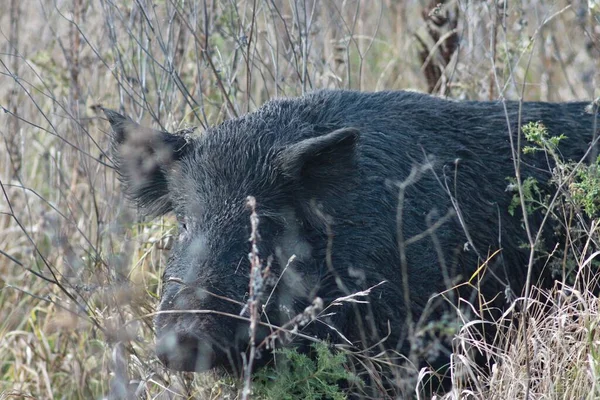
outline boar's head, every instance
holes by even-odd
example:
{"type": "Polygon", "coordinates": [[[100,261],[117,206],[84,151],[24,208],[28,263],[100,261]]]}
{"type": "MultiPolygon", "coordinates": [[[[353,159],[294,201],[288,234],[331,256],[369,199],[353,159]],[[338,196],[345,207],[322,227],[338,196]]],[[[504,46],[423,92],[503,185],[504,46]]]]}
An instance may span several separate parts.
{"type": "Polygon", "coordinates": [[[306,127],[266,122],[250,115],[215,127],[194,138],[144,128],[114,111],[104,110],[113,130],[113,157],[126,194],[144,215],[152,217],[173,213],[177,218],[179,228],[164,275],[160,302],[155,319],[158,358],[169,368],[187,371],[200,371],[219,366],[232,370],[239,369],[241,356],[248,346],[248,315],[241,313],[247,301],[250,266],[249,258],[251,229],[246,197],[255,196],[260,223],[258,249],[264,264],[270,259],[269,276],[262,288],[262,302],[266,305],[258,335],[258,342],[273,330],[266,325],[277,326],[284,324],[312,302],[328,273],[323,261],[327,234],[310,200],[326,196],[338,200],[352,183],[355,172],[355,148],[359,135],[357,129],[347,128],[308,132],[306,127]],[[288,260],[293,254],[296,260],[288,266],[288,260]]]}

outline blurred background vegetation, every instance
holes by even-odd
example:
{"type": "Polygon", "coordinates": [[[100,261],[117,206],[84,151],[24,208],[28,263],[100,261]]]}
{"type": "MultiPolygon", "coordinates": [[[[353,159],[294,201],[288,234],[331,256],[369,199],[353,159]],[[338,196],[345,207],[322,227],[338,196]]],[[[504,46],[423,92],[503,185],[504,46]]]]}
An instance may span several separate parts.
{"type": "MultiPolygon", "coordinates": [[[[0,398],[195,398],[199,399],[238,398],[236,382],[212,376],[175,373],[163,369],[152,353],[152,313],[157,302],[159,283],[175,224],[170,217],[150,222],[140,221],[121,195],[108,150],[109,127],[98,106],[118,109],[147,125],[173,130],[194,126],[203,128],[254,110],[270,98],[299,95],[318,88],[342,88],[369,91],[407,88],[458,99],[495,100],[500,98],[548,101],[593,100],[600,94],[600,2],[596,0],[194,0],[3,0],[0,4],[0,376],[0,398]]],[[[553,392],[541,384],[535,398],[570,398],[569,384],[586,375],[576,392],[597,399],[599,363],[594,363],[598,340],[588,338],[581,365],[553,392]]],[[[494,397],[486,386],[470,394],[476,398],[524,398],[523,376],[519,372],[495,386],[494,397]]],[[[588,293],[583,308],[597,310],[597,299],[588,293]]],[[[448,398],[466,398],[469,394],[457,388],[448,398]]],[[[507,346],[506,354],[515,359],[519,350],[507,346]]]]}

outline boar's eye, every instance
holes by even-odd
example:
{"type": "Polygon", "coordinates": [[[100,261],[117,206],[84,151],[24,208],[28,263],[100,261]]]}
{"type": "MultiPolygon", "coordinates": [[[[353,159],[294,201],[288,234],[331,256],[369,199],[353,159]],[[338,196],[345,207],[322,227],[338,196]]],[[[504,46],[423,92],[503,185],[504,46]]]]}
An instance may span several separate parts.
{"type": "Polygon", "coordinates": [[[181,213],[177,213],[176,216],[178,222],[180,234],[184,232],[187,232],[188,228],[187,218],[182,214],[181,213]]]}

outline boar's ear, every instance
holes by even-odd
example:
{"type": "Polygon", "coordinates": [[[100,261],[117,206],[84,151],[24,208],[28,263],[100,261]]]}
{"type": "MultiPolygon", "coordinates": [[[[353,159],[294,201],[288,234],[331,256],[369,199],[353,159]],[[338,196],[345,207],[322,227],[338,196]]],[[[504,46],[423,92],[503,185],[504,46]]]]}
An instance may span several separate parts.
{"type": "Polygon", "coordinates": [[[309,190],[313,195],[323,190],[339,190],[348,183],[355,169],[356,147],[360,132],[354,128],[343,128],[320,136],[307,139],[287,147],[279,155],[280,167],[287,178],[300,182],[303,188],[309,190]]]}
{"type": "Polygon", "coordinates": [[[172,210],[172,206],[167,183],[167,176],[176,161],[180,160],[189,146],[184,137],[143,127],[134,122],[129,118],[109,109],[103,110],[113,129],[112,141],[112,150],[116,167],[127,196],[136,203],[145,215],[156,216],[162,215],[172,210]]]}

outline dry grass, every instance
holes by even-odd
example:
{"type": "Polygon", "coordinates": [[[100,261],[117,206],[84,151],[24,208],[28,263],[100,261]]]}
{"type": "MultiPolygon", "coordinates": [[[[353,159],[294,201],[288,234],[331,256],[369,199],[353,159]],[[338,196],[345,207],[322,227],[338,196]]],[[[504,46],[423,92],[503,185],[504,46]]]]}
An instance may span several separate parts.
{"type": "MultiPolygon", "coordinates": [[[[487,344],[481,341],[471,326],[466,326],[457,337],[458,349],[453,356],[455,364],[454,389],[442,398],[447,399],[524,399],[527,392],[530,399],[594,399],[600,397],[599,376],[600,356],[598,352],[600,343],[598,297],[588,288],[589,284],[569,286],[558,284],[550,291],[534,290],[528,300],[526,331],[515,324],[516,318],[511,309],[495,324],[508,328],[499,334],[494,344],[487,344]],[[490,373],[478,370],[467,350],[478,349],[493,362],[490,373]],[[527,371],[526,362],[529,357],[530,375],[527,371]]],[[[519,298],[513,306],[522,306],[525,299],[519,298]]]]}
{"type": "MultiPolygon", "coordinates": [[[[175,228],[170,217],[151,223],[140,222],[121,196],[108,153],[108,125],[93,105],[122,108],[131,116],[174,130],[190,125],[208,126],[254,109],[271,97],[297,95],[316,88],[333,87],[372,90],[413,88],[469,99],[519,98],[554,101],[595,98],[600,76],[600,5],[597,1],[527,0],[520,2],[448,0],[445,7],[436,8],[436,1],[353,0],[157,1],[12,0],[0,2],[0,100],[0,184],[0,398],[67,399],[113,397],[235,399],[239,390],[233,383],[203,375],[177,374],[164,370],[153,356],[151,321],[168,244],[175,228]],[[440,39],[451,38],[453,28],[460,39],[458,51],[448,53],[446,41],[437,44],[427,28],[437,21],[441,28],[440,39]],[[449,22],[438,21],[447,11],[449,22]]],[[[523,346],[530,346],[531,367],[537,377],[530,384],[530,398],[598,398],[598,300],[579,280],[574,288],[561,286],[551,293],[533,293],[526,340],[519,329],[509,330],[490,351],[504,361],[490,375],[465,381],[479,383],[467,388],[458,374],[456,390],[448,398],[522,398],[528,377],[523,373],[523,346]]],[[[473,372],[458,345],[454,360],[473,372]]],[[[467,347],[482,344],[469,342],[468,326],[458,342],[467,347]]]]}

